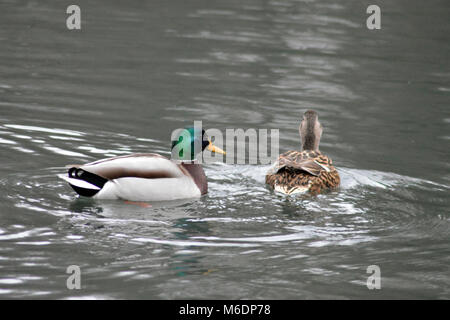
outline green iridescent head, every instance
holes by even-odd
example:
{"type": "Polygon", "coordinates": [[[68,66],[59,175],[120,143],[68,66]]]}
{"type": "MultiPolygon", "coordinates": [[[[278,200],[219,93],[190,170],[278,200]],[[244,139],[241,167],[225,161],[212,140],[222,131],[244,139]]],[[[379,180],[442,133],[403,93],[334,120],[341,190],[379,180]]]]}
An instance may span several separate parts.
{"type": "Polygon", "coordinates": [[[211,141],[205,131],[200,127],[187,127],[185,128],[176,130],[172,136],[171,156],[172,160],[187,161],[193,161],[197,159],[198,155],[206,149],[212,152],[215,152],[225,154],[225,152],[219,148],[213,145],[211,141]]]}

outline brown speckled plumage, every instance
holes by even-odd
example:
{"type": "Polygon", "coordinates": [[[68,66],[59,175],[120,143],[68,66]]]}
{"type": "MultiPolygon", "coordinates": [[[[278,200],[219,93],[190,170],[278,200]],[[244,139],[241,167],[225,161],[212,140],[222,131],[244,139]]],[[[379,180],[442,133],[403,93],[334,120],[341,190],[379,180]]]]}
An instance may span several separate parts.
{"type": "Polygon", "coordinates": [[[299,192],[310,192],[314,194],[318,194],[325,189],[330,189],[339,186],[340,178],[336,169],[332,164],[332,160],[318,151],[288,151],[280,156],[277,162],[271,170],[266,176],[266,183],[275,189],[278,185],[278,191],[288,194],[299,192]]]}
{"type": "MultiPolygon", "coordinates": [[[[307,111],[303,122],[300,127],[300,133],[303,125],[305,129],[304,132],[310,129],[306,139],[303,139],[311,146],[315,144],[318,150],[307,149],[302,151],[289,151],[280,155],[277,161],[266,176],[266,183],[279,192],[287,194],[302,193],[309,192],[318,195],[321,191],[338,187],[340,183],[340,178],[336,169],[332,164],[332,160],[327,156],[322,154],[318,149],[318,144],[320,140],[321,130],[321,126],[317,119],[317,114],[313,111],[307,111]],[[316,126],[315,122],[320,130],[316,133],[312,133],[312,128],[307,126],[316,126]]],[[[304,142],[303,148],[306,146],[304,142]]]]}

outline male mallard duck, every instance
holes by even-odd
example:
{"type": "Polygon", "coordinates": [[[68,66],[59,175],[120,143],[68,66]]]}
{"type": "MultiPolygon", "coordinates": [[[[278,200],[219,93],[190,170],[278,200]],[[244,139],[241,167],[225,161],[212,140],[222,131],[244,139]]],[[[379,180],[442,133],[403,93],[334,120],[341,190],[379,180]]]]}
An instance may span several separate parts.
{"type": "Polygon", "coordinates": [[[170,160],[158,154],[151,153],[139,154],[133,154],[105,159],[82,165],[71,166],[67,174],[62,174],[58,176],[68,182],[73,189],[80,195],[100,199],[119,199],[135,201],[163,201],[199,197],[208,192],[207,180],[203,169],[196,159],[199,154],[206,149],[216,153],[226,154],[223,150],[214,146],[203,130],[191,127],[186,129],[172,141],[172,151],[176,151],[177,158],[181,161],[170,160]]]}
{"type": "Polygon", "coordinates": [[[319,150],[319,145],[322,132],[322,126],[319,122],[317,112],[309,110],[305,112],[299,128],[302,146],[302,151],[289,151],[280,155],[278,159],[266,176],[266,184],[270,185],[276,191],[286,194],[306,193],[308,191],[314,194],[318,194],[324,189],[334,188],[339,186],[340,178],[336,169],[332,164],[332,160],[327,156],[322,154],[319,150]]]}

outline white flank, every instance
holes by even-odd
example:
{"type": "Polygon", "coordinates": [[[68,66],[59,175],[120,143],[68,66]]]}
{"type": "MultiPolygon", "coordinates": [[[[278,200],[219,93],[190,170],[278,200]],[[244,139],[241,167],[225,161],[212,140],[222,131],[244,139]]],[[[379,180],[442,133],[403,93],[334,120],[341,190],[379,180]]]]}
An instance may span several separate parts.
{"type": "Polygon", "coordinates": [[[121,199],[133,201],[167,201],[181,199],[196,198],[201,196],[200,191],[195,183],[188,177],[184,176],[179,178],[172,178],[150,179],[130,177],[115,179],[107,182],[104,187],[93,197],[97,199],[121,199]]]}

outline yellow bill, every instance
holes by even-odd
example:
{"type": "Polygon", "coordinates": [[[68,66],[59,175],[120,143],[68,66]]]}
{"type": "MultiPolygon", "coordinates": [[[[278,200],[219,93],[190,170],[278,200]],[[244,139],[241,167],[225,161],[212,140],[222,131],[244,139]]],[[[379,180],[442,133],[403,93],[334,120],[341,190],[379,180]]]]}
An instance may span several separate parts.
{"type": "Polygon", "coordinates": [[[217,147],[212,144],[211,140],[209,140],[209,144],[207,148],[210,151],[215,153],[224,154],[225,156],[226,152],[225,151],[217,147]]]}

